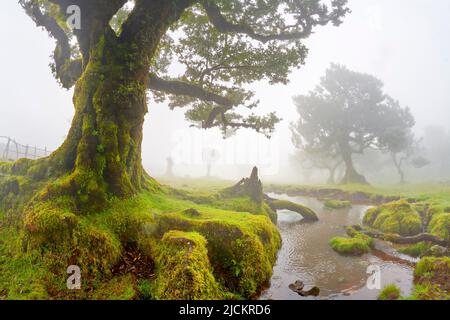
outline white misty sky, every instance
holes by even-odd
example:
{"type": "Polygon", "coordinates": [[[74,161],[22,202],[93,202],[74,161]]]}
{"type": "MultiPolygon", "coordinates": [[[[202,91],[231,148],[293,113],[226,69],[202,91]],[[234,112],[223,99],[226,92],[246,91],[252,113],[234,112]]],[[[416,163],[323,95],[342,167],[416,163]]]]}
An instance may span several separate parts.
{"type": "MultiPolygon", "coordinates": [[[[315,86],[331,62],[343,64],[353,70],[372,74],[384,81],[386,91],[405,106],[409,106],[416,117],[418,134],[428,125],[440,125],[450,128],[450,43],[447,38],[450,33],[450,0],[350,0],[349,5],[353,12],[340,28],[328,27],[317,29],[306,43],[310,50],[306,65],[291,75],[291,83],[286,86],[270,86],[264,82],[252,84],[261,102],[260,112],[276,111],[284,120],[278,127],[277,133],[271,141],[249,131],[243,131],[224,142],[217,131],[201,131],[189,128],[182,111],[171,112],[166,105],[150,102],[145,129],[145,138],[143,146],[143,162],[151,174],[158,175],[164,172],[166,158],[171,155],[176,159],[175,172],[181,175],[203,175],[206,171],[201,151],[207,148],[217,149],[220,156],[213,168],[213,174],[234,179],[244,174],[255,164],[261,167],[262,175],[267,178],[292,177],[287,166],[287,155],[293,150],[288,123],[296,120],[297,116],[292,100],[292,96],[306,93],[315,86]]],[[[0,54],[0,135],[10,136],[22,143],[55,149],[62,143],[68,130],[73,113],[72,92],[60,88],[48,67],[54,44],[45,31],[38,29],[16,1],[3,1],[0,13],[0,36],[2,43],[0,54]]]]}

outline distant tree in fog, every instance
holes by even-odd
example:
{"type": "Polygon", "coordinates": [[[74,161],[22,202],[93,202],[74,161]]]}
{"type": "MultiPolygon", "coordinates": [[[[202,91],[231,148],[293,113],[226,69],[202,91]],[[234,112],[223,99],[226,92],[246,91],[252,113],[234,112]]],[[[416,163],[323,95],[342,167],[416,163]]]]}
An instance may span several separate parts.
{"type": "Polygon", "coordinates": [[[301,95],[294,98],[300,118],[292,127],[294,141],[297,140],[296,146],[301,150],[318,152],[328,156],[333,153],[342,158],[345,165],[345,174],[341,183],[367,183],[365,177],[356,171],[352,155],[363,154],[368,149],[376,149],[381,150],[389,146],[398,153],[403,150],[404,144],[400,141],[394,141],[395,132],[407,136],[414,125],[414,119],[410,112],[409,108],[402,108],[398,102],[383,92],[383,83],[372,75],[351,71],[342,65],[332,64],[318,86],[307,95],[301,95]]]}
{"type": "Polygon", "coordinates": [[[430,162],[430,171],[431,175],[435,178],[442,179],[449,179],[450,173],[450,138],[449,134],[444,127],[438,126],[430,126],[425,129],[423,141],[424,153],[426,157],[430,162]]]}
{"type": "Polygon", "coordinates": [[[343,160],[336,153],[314,150],[303,149],[301,143],[297,138],[300,136],[293,134],[293,140],[294,144],[298,149],[295,154],[291,156],[291,160],[300,166],[300,167],[304,173],[311,173],[315,170],[324,170],[328,171],[328,175],[327,184],[336,184],[336,173],[339,167],[343,164],[343,160]]]}
{"type": "Polygon", "coordinates": [[[386,150],[390,155],[393,163],[400,177],[400,183],[403,184],[405,183],[405,178],[404,167],[409,159],[414,155],[415,151],[415,142],[414,135],[411,130],[406,130],[402,127],[396,128],[395,127],[387,130],[384,135],[382,139],[385,146],[386,150]]]}

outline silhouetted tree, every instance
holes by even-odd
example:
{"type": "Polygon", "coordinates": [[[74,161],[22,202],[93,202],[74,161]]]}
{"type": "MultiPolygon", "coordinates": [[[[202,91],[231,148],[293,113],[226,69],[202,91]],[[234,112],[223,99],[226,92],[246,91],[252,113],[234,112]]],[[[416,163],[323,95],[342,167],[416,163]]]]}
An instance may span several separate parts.
{"type": "Polygon", "coordinates": [[[343,159],[346,169],[342,183],[356,183],[367,184],[366,178],[356,171],[352,157],[355,154],[363,154],[368,148],[379,149],[384,148],[388,140],[387,130],[408,130],[414,123],[408,108],[401,108],[397,102],[383,92],[383,82],[370,75],[351,71],[343,66],[332,64],[318,86],[307,95],[296,96],[295,101],[300,118],[292,127],[294,137],[302,149],[321,153],[326,157],[334,153],[343,159]]]}
{"type": "Polygon", "coordinates": [[[416,141],[412,128],[415,124],[415,120],[408,108],[402,109],[398,104],[394,106],[397,112],[393,112],[386,115],[384,122],[386,126],[379,139],[379,143],[381,148],[386,150],[390,155],[394,165],[400,177],[400,183],[404,185],[405,181],[404,164],[415,154],[417,145],[420,141],[416,141]]]}
{"type": "Polygon", "coordinates": [[[173,178],[174,176],[173,168],[174,166],[174,162],[172,158],[170,157],[169,156],[166,160],[166,169],[165,176],[169,178],[173,178]]]}
{"type": "MultiPolygon", "coordinates": [[[[336,173],[339,168],[343,163],[343,160],[338,156],[326,155],[323,153],[319,153],[311,151],[302,150],[300,149],[291,157],[291,161],[292,161],[300,165],[301,169],[306,172],[311,172],[315,170],[324,170],[328,171],[328,178],[326,183],[331,185],[336,184],[336,173]]],[[[306,176],[307,180],[309,179],[309,176],[306,176]]]]}

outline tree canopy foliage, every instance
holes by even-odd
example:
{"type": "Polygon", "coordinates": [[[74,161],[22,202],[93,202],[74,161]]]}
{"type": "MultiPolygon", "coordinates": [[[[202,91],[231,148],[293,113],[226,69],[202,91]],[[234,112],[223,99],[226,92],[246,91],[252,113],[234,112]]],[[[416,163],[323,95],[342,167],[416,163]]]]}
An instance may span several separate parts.
{"type": "Polygon", "coordinates": [[[273,113],[263,116],[256,115],[253,110],[258,104],[253,92],[245,89],[245,84],[265,79],[271,83],[287,83],[290,71],[303,64],[308,51],[302,40],[310,36],[315,27],[330,24],[338,26],[349,10],[346,6],[347,0],[322,1],[318,0],[218,0],[175,0],[171,1],[155,0],[138,0],[134,1],[118,0],[20,0],[21,4],[37,25],[45,28],[57,42],[52,68],[55,75],[65,89],[72,87],[84,71],[92,48],[96,45],[95,32],[101,33],[105,29],[113,29],[119,39],[139,47],[147,41],[158,41],[156,54],[147,53],[150,60],[146,85],[158,102],[169,98],[171,108],[186,108],[186,118],[202,128],[220,127],[223,131],[241,128],[250,128],[269,135],[273,132],[275,125],[280,119],[273,113]],[[81,8],[81,30],[71,30],[66,26],[67,8],[72,4],[81,8]],[[167,28],[160,36],[150,28],[160,22],[149,14],[150,11],[160,11],[160,18],[169,13],[164,22],[167,28]],[[182,66],[184,73],[173,76],[169,71],[173,65],[182,66]]]}

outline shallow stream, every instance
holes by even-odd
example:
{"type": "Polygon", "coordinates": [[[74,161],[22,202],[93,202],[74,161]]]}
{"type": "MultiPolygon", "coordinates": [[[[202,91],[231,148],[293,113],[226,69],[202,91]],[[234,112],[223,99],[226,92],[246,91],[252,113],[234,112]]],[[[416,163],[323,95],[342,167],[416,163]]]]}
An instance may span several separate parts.
{"type": "Polygon", "coordinates": [[[278,212],[278,227],[282,236],[283,242],[274,271],[269,288],[262,293],[261,299],[287,300],[316,299],[347,299],[368,300],[377,299],[380,289],[369,289],[367,282],[370,276],[367,272],[368,266],[373,266],[380,271],[381,288],[389,284],[395,284],[400,287],[403,295],[407,296],[411,294],[413,283],[414,260],[404,255],[399,254],[386,243],[380,241],[376,241],[376,250],[361,257],[345,257],[338,254],[331,249],[328,243],[330,239],[336,236],[346,236],[344,226],[360,224],[368,206],[356,205],[348,209],[333,210],[325,209],[323,202],[313,198],[299,197],[291,197],[286,195],[270,194],[275,198],[288,200],[308,206],[318,214],[320,221],[313,223],[304,223],[300,215],[290,211],[282,210],[278,212]],[[320,296],[315,298],[305,298],[290,290],[288,285],[298,280],[304,282],[306,291],[315,285],[321,289],[320,296]]]}

